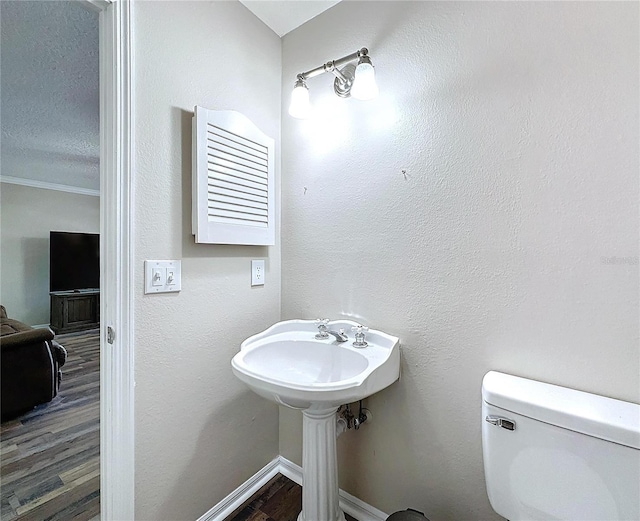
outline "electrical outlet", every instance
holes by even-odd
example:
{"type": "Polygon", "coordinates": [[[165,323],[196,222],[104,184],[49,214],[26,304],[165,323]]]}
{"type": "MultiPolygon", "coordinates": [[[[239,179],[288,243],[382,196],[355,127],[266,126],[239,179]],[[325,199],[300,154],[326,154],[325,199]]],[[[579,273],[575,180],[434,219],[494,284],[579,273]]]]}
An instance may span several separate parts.
{"type": "Polygon", "coordinates": [[[251,286],[257,286],[264,285],[265,281],[265,260],[251,260],[251,286]]]}

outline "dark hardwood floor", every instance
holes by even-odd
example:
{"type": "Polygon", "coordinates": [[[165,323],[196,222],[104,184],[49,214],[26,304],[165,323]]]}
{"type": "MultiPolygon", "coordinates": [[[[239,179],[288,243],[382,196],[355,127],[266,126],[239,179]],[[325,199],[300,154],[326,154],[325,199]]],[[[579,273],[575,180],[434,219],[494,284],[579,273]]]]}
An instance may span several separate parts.
{"type": "MultiPolygon", "coordinates": [[[[302,487],[282,475],[278,474],[264,486],[242,506],[230,515],[225,521],[296,521],[298,515],[302,508],[302,487]]],[[[347,521],[357,521],[350,516],[346,515],[347,521]]]]}
{"type": "Polygon", "coordinates": [[[85,521],[99,519],[100,504],[99,417],[99,331],[88,332],[56,336],[56,340],[67,349],[68,357],[62,369],[63,376],[58,396],[51,402],[39,406],[19,418],[0,424],[0,517],[2,521],[21,520],[46,521],[85,521]]]}

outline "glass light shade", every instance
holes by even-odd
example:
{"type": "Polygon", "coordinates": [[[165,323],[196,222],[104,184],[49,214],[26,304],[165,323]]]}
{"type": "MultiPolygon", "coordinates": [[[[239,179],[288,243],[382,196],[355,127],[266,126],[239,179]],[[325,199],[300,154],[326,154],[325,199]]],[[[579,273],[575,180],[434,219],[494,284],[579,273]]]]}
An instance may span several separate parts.
{"type": "Polygon", "coordinates": [[[296,85],[293,90],[291,97],[291,100],[289,108],[289,114],[293,117],[300,119],[304,119],[308,116],[310,111],[309,94],[308,88],[303,85],[296,85]]]}
{"type": "Polygon", "coordinates": [[[356,68],[354,82],[351,91],[351,97],[361,100],[369,100],[375,98],[378,94],[379,90],[375,80],[375,71],[373,66],[369,63],[359,63],[356,68]]]}

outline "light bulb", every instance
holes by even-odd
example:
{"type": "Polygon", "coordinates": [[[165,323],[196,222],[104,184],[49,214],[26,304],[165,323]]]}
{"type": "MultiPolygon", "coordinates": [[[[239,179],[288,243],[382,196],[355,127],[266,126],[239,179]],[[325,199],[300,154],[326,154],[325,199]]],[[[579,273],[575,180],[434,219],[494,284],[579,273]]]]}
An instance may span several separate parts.
{"type": "Polygon", "coordinates": [[[369,60],[365,61],[362,60],[357,66],[355,72],[355,76],[353,85],[351,89],[351,97],[361,100],[369,100],[375,98],[378,94],[379,91],[375,79],[375,71],[369,60]]]}
{"type": "Polygon", "coordinates": [[[289,108],[289,114],[293,117],[300,119],[306,118],[309,114],[310,110],[309,97],[309,93],[308,89],[303,81],[299,80],[296,83],[291,96],[291,100],[289,108]]]}

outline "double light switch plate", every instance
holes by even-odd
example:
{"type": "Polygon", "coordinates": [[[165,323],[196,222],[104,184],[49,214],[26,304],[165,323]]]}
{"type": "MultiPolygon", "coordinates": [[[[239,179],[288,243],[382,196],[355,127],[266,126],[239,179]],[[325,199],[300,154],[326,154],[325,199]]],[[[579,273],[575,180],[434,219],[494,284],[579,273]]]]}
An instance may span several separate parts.
{"type": "Polygon", "coordinates": [[[181,289],[181,260],[147,260],[145,263],[145,294],[173,292],[179,292],[181,289]]]}

